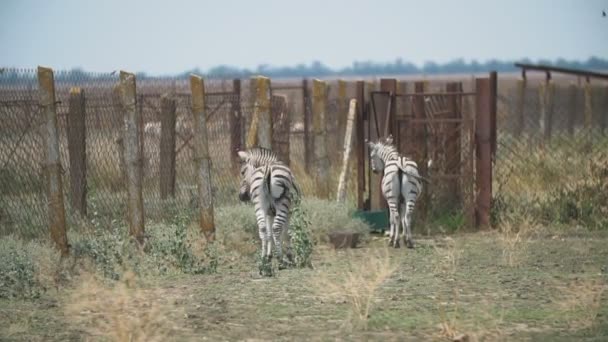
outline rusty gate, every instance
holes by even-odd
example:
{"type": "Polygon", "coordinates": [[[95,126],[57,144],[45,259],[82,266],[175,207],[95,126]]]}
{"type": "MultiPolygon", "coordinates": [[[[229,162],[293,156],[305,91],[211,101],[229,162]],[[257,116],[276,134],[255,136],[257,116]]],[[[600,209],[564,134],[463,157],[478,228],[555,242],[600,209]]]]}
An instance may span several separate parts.
{"type": "MultiPolygon", "coordinates": [[[[364,134],[367,139],[374,141],[392,134],[399,152],[417,162],[422,176],[429,179],[418,202],[416,211],[418,220],[431,223],[448,215],[464,224],[485,225],[489,216],[491,185],[491,169],[492,113],[495,90],[489,78],[475,80],[475,91],[463,91],[462,83],[448,83],[439,89],[428,90],[428,82],[415,82],[412,92],[406,92],[407,84],[391,79],[382,79],[380,83],[381,90],[369,92],[363,116],[365,129],[364,134]],[[431,169],[427,170],[428,159],[434,160],[431,169]]],[[[381,210],[387,207],[380,190],[381,175],[373,174],[368,166],[366,170],[367,197],[364,201],[364,210],[381,210]]],[[[367,164],[369,165],[369,151],[363,146],[367,164]]]]}

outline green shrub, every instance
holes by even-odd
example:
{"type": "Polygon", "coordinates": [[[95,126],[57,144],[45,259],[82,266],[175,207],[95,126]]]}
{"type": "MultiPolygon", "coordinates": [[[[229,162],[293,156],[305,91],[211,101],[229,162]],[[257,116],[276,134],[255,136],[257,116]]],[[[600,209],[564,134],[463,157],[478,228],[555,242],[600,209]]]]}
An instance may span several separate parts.
{"type": "Polygon", "coordinates": [[[312,267],[312,263],[311,259],[313,250],[313,243],[310,232],[310,226],[311,226],[308,212],[302,208],[302,205],[300,201],[296,201],[293,206],[291,212],[289,224],[289,233],[292,251],[293,251],[294,266],[298,268],[308,267],[312,267]]]}
{"type": "Polygon", "coordinates": [[[60,255],[49,245],[36,242],[26,242],[13,236],[5,236],[0,241],[0,298],[13,298],[30,299],[37,298],[53,286],[54,281],[58,274],[60,255]]]}
{"type": "Polygon", "coordinates": [[[302,210],[307,213],[312,238],[314,243],[324,243],[328,242],[328,233],[336,231],[348,231],[357,232],[361,234],[363,238],[368,236],[370,229],[366,223],[359,219],[353,217],[354,208],[348,206],[334,201],[330,201],[313,198],[306,198],[302,200],[302,210]]]}

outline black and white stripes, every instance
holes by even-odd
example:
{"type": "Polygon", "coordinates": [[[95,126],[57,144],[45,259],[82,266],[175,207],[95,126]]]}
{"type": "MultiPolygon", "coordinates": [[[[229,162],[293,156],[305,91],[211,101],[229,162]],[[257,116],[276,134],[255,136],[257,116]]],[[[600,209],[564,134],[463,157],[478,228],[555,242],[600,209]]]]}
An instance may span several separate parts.
{"type": "Polygon", "coordinates": [[[239,197],[242,201],[251,200],[254,205],[260,238],[262,242],[262,256],[268,258],[272,257],[272,243],[273,241],[278,259],[282,263],[282,245],[281,238],[283,231],[288,227],[289,211],[294,196],[299,196],[299,191],[292,173],[288,166],[279,161],[275,153],[266,149],[257,148],[247,151],[239,151],[238,154],[242,161],[241,172],[241,185],[239,193],[239,197]]]}
{"type": "Polygon", "coordinates": [[[399,155],[396,148],[392,145],[393,141],[392,136],[378,142],[368,142],[371,160],[371,168],[374,173],[384,172],[381,184],[382,193],[388,204],[390,217],[390,237],[389,244],[395,247],[399,247],[400,225],[403,226],[405,242],[408,248],[413,248],[413,242],[411,230],[413,213],[416,201],[419,195],[422,191],[422,182],[423,178],[419,174],[417,165],[414,161],[399,155]]]}

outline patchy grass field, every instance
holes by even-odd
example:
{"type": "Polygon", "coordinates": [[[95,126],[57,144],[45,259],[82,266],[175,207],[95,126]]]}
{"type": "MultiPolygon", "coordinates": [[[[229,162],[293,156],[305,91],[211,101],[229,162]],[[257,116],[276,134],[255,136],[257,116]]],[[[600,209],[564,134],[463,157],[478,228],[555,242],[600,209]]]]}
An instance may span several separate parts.
{"type": "Polygon", "coordinates": [[[510,236],[495,232],[458,234],[450,236],[419,237],[416,249],[385,249],[385,239],[374,237],[362,248],[336,252],[321,245],[317,246],[313,259],[314,269],[293,269],[280,271],[275,278],[258,277],[254,257],[247,257],[225,260],[214,275],[168,275],[161,277],[136,277],[127,271],[118,283],[86,274],[67,286],[49,290],[37,299],[0,299],[0,337],[1,341],[100,340],[140,341],[167,340],[382,340],[563,340],[604,341],[608,339],[608,232],[591,232],[584,230],[551,231],[540,229],[513,243],[510,236]]]}

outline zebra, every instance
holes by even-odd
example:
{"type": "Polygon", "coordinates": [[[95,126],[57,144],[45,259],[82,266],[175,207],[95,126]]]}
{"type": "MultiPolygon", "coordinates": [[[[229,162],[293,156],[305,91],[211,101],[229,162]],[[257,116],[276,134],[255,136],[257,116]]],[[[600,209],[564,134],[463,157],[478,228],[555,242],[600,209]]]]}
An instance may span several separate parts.
{"type": "MultiPolygon", "coordinates": [[[[288,227],[289,212],[292,201],[300,199],[300,190],[289,167],[280,161],[275,153],[269,150],[260,148],[255,148],[248,151],[237,151],[242,162],[241,169],[241,184],[239,192],[239,200],[244,201],[253,201],[262,247],[262,257],[268,260],[272,259],[272,242],[274,242],[275,249],[281,268],[285,266],[285,262],[282,258],[282,246],[281,237],[288,227]]],[[[287,255],[289,259],[291,255],[288,247],[287,255]]]]}
{"type": "MultiPolygon", "coordinates": [[[[370,149],[371,167],[373,172],[378,173],[383,172],[383,176],[381,184],[382,193],[387,202],[389,209],[390,230],[389,239],[389,245],[399,248],[400,222],[403,227],[404,233],[404,241],[409,249],[414,247],[411,230],[412,220],[413,213],[416,201],[423,188],[422,182],[427,180],[419,175],[417,163],[406,157],[400,156],[396,148],[393,144],[393,139],[391,134],[386,139],[375,142],[366,141],[370,149]]],[[[428,167],[431,168],[432,160],[428,160],[428,167]]]]}

